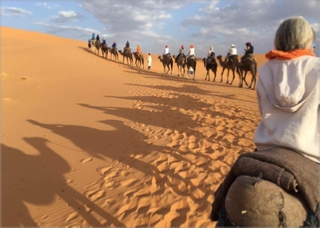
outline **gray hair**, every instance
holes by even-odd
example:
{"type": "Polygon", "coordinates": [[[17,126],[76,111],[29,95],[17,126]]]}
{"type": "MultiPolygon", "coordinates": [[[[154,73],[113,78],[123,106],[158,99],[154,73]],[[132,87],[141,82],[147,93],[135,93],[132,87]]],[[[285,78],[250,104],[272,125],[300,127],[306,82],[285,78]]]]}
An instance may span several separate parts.
{"type": "Polygon", "coordinates": [[[312,44],[316,37],[315,33],[313,29],[307,20],[300,16],[294,17],[288,19],[281,23],[276,33],[274,41],[275,48],[278,50],[285,51],[285,52],[292,51],[298,49],[307,49],[311,47],[307,46],[312,44]]]}

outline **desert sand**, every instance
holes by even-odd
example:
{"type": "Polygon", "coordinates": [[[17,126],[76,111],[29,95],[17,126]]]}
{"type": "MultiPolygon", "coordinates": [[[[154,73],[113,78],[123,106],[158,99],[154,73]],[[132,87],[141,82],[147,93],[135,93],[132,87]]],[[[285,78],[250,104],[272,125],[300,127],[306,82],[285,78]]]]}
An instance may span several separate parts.
{"type": "MultiPolygon", "coordinates": [[[[217,225],[209,220],[213,194],[239,155],[254,150],[253,137],[260,118],[257,106],[256,91],[238,87],[238,79],[231,85],[219,82],[222,67],[218,67],[217,82],[205,81],[205,69],[202,62],[198,62],[195,82],[178,76],[176,64],[171,75],[165,75],[157,54],[152,54],[153,60],[152,68],[148,72],[146,63],[143,69],[122,64],[122,55],[119,62],[105,59],[93,53],[84,42],[23,30],[1,27],[2,133],[1,159],[2,163],[2,226],[103,226],[201,227],[213,227],[217,225]]],[[[256,54],[259,66],[266,61],[263,54],[256,54]]]]}

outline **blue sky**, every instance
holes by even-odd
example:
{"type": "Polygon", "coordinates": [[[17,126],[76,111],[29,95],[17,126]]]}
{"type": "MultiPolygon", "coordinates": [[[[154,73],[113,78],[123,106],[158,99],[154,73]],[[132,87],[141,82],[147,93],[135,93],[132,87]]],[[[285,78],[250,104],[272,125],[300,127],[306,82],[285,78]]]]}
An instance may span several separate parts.
{"type": "Polygon", "coordinates": [[[45,1],[5,1],[1,0],[1,25],[16,28],[41,32],[74,39],[86,41],[90,38],[92,33],[97,33],[101,36],[106,36],[108,45],[117,40],[118,47],[122,48],[128,39],[132,48],[139,44],[143,52],[162,53],[165,45],[169,45],[171,53],[176,53],[182,44],[186,47],[193,43],[196,48],[196,55],[200,57],[205,56],[210,46],[214,47],[216,54],[225,55],[230,45],[235,44],[238,49],[238,53],[242,54],[245,47],[244,43],[250,41],[255,47],[255,53],[264,53],[273,48],[273,40],[276,29],[283,20],[292,16],[304,16],[313,26],[317,35],[316,45],[320,47],[320,19],[318,10],[320,9],[320,0],[219,0],[91,0],[45,1]]]}

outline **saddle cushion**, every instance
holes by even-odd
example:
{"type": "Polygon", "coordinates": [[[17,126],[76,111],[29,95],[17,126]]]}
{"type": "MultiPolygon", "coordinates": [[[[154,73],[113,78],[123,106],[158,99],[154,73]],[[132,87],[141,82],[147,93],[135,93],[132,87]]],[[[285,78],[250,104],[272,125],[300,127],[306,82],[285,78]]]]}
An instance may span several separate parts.
{"type": "Polygon", "coordinates": [[[299,194],[295,193],[290,194],[282,189],[282,188],[271,182],[259,178],[247,176],[239,176],[233,183],[230,188],[225,199],[225,208],[231,222],[238,226],[265,226],[276,227],[280,225],[289,227],[296,226],[302,226],[307,217],[307,207],[299,194]]]}

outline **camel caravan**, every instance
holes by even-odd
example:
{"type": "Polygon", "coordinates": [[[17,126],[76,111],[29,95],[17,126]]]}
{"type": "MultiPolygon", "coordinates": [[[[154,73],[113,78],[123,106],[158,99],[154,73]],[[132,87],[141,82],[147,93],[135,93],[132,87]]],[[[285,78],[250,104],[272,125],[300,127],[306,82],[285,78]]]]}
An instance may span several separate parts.
{"type": "MultiPolygon", "coordinates": [[[[244,82],[248,88],[255,89],[256,85],[257,71],[257,62],[253,55],[253,47],[251,43],[247,42],[244,56],[239,60],[236,47],[232,44],[225,58],[221,55],[216,56],[213,47],[210,47],[206,58],[202,59],[204,66],[206,69],[206,74],[204,80],[210,81],[210,70],[213,74],[213,82],[217,81],[216,80],[218,66],[222,67],[220,82],[222,84],[225,71],[227,72],[226,80],[226,84],[232,85],[236,75],[238,75],[239,81],[239,87],[243,87],[244,82]],[[250,84],[247,82],[246,77],[248,72],[252,75],[250,84]],[[230,70],[232,74],[232,78],[229,78],[230,70]]],[[[119,55],[122,56],[122,63],[132,66],[134,65],[140,68],[144,68],[144,57],[140,47],[138,44],[136,52],[132,52],[128,40],[123,50],[118,50],[115,40],[110,48],[106,43],[106,41],[103,37],[101,42],[98,34],[96,38],[93,33],[91,40],[88,40],[88,47],[91,48],[92,52],[100,56],[100,51],[103,58],[109,59],[115,61],[119,61],[119,55]]],[[[189,80],[191,76],[194,81],[196,76],[197,59],[195,55],[195,50],[194,45],[190,45],[188,54],[185,54],[185,49],[182,44],[177,55],[171,55],[168,44],[165,46],[163,55],[159,55],[158,58],[163,65],[163,73],[172,75],[174,63],[176,63],[179,77],[184,77],[189,80]]]]}

